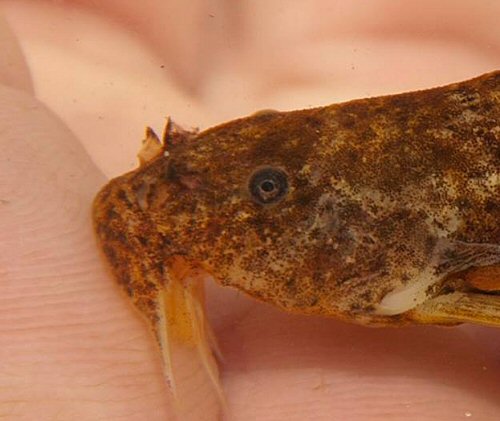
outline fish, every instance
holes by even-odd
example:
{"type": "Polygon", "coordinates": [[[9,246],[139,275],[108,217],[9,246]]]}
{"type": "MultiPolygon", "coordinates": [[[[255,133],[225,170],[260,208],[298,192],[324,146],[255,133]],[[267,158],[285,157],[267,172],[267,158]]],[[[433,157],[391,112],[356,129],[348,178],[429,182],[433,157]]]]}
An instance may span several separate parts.
{"type": "Polygon", "coordinates": [[[267,110],[201,131],[183,129],[168,119],[162,140],[148,127],[136,169],[112,180],[97,194],[93,206],[93,220],[97,239],[120,287],[152,329],[161,351],[166,377],[177,400],[189,400],[189,391],[177,373],[182,350],[190,349],[219,403],[225,400],[218,372],[219,350],[205,314],[204,284],[209,276],[223,286],[235,288],[256,299],[293,313],[331,317],[368,326],[401,326],[412,324],[455,325],[466,322],[500,328],[500,70],[465,81],[420,91],[357,100],[303,110],[282,112],[267,110]]]}

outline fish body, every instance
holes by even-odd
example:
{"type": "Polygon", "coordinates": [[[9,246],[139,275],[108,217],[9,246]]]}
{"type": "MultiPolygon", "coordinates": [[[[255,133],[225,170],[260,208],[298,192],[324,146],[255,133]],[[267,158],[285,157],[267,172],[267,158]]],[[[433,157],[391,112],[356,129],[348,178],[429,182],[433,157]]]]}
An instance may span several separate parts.
{"type": "MultiPolygon", "coordinates": [[[[364,324],[395,325],[410,323],[452,324],[467,321],[500,326],[500,72],[496,71],[471,80],[434,89],[368,99],[291,112],[264,112],[238,119],[201,132],[184,132],[169,123],[162,144],[149,132],[148,141],[154,153],[148,155],[139,168],[111,181],[98,195],[93,208],[96,234],[119,282],[159,336],[159,296],[176,284],[186,291],[207,273],[222,285],[237,288],[258,299],[296,313],[324,315],[364,324]]],[[[167,321],[172,336],[180,337],[191,328],[168,322],[175,319],[175,313],[167,321]]],[[[163,299],[161,313],[169,312],[163,299]]]]}

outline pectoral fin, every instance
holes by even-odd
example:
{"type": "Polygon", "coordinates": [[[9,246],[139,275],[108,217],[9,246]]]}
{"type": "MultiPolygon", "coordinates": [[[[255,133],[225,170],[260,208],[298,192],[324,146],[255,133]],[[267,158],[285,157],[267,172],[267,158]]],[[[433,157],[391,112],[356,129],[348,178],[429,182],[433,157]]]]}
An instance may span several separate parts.
{"type": "Polygon", "coordinates": [[[449,324],[466,322],[500,327],[500,264],[500,246],[493,244],[470,244],[459,242],[453,242],[443,250],[437,272],[447,274],[439,294],[433,298],[427,300],[409,313],[409,317],[417,321],[426,323],[449,324]]]}
{"type": "Polygon", "coordinates": [[[157,297],[157,322],[154,328],[161,350],[165,374],[176,402],[179,419],[189,421],[209,419],[219,419],[225,406],[224,394],[220,384],[217,363],[213,355],[214,339],[205,317],[204,300],[204,286],[203,281],[179,260],[173,264],[168,284],[159,293],[157,297]]]}
{"type": "Polygon", "coordinates": [[[500,246],[496,244],[479,244],[440,239],[437,243],[428,265],[410,282],[388,293],[382,300],[376,310],[377,314],[384,315],[404,315],[405,319],[421,323],[444,324],[455,324],[463,322],[500,326],[500,246]]]}
{"type": "Polygon", "coordinates": [[[408,318],[422,323],[445,324],[452,324],[465,322],[500,327],[500,266],[488,266],[469,270],[451,277],[447,280],[450,290],[452,284],[459,290],[441,294],[424,302],[408,313],[408,318]]]}
{"type": "Polygon", "coordinates": [[[433,324],[454,324],[466,322],[491,326],[500,327],[500,296],[496,296],[473,293],[467,293],[456,292],[449,294],[440,296],[429,300],[417,307],[408,314],[409,318],[420,323],[433,324]]]}

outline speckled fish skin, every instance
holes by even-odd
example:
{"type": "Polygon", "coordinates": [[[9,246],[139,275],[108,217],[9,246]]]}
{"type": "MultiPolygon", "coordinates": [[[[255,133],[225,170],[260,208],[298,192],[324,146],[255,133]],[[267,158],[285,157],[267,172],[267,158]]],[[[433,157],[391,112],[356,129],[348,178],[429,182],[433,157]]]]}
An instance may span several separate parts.
{"type": "MultiPolygon", "coordinates": [[[[409,321],[405,313],[383,315],[376,309],[388,293],[425,281],[425,299],[446,292],[448,275],[475,267],[500,265],[500,74],[499,70],[471,80],[424,91],[360,100],[302,111],[262,113],[223,124],[166,145],[168,156],[161,154],[136,170],[112,180],[97,196],[94,213],[97,234],[120,282],[146,317],[155,318],[151,293],[169,280],[163,275],[174,256],[182,256],[187,262],[212,274],[220,284],[235,287],[259,299],[293,312],[325,315],[367,324],[403,324],[409,321]],[[263,167],[277,168],[287,175],[289,188],[285,197],[273,205],[261,205],[252,198],[248,185],[253,173],[263,167]]],[[[452,288],[468,290],[466,284],[454,283],[452,288]]]]}

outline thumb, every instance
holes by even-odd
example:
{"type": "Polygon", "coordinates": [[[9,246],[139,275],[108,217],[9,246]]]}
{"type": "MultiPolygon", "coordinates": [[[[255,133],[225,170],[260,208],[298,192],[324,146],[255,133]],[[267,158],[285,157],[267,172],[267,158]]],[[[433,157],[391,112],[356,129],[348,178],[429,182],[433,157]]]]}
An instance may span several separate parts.
{"type": "Polygon", "coordinates": [[[109,418],[167,420],[168,412],[164,400],[166,394],[152,342],[119,295],[103,268],[94,243],[89,213],[92,197],[105,180],[70,130],[42,104],[32,97],[28,71],[16,45],[10,45],[12,69],[0,69],[3,84],[0,89],[0,148],[2,155],[0,162],[0,351],[0,413],[8,419],[66,419],[93,420],[98,417],[109,418]]]}

